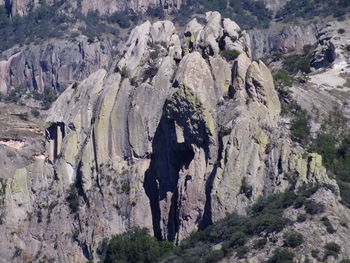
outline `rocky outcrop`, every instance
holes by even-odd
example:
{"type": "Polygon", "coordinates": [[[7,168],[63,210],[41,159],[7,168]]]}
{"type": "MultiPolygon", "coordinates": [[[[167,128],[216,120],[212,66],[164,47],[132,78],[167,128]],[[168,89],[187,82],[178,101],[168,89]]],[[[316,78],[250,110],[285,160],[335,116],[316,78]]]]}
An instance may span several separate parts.
{"type": "Polygon", "coordinates": [[[13,48],[2,53],[0,59],[0,92],[5,93],[14,88],[21,86],[34,90],[42,91],[46,87],[51,87],[57,90],[63,89],[76,81],[82,80],[100,68],[109,68],[112,61],[113,51],[112,44],[108,41],[90,42],[86,37],[82,37],[74,41],[62,40],[49,41],[43,44],[39,45],[34,44],[26,46],[13,48]]]}
{"type": "Polygon", "coordinates": [[[0,248],[5,260],[14,262],[35,261],[45,258],[53,258],[60,262],[84,262],[97,258],[97,247],[104,238],[137,226],[146,227],[158,238],[179,242],[192,232],[205,227],[234,211],[244,214],[248,205],[252,204],[259,196],[297,187],[308,182],[335,184],[327,175],[320,156],[316,154],[308,154],[290,141],[288,134],[279,124],[281,108],[271,73],[262,61],[252,61],[248,35],[233,22],[222,18],[218,12],[208,12],[204,25],[193,19],[183,33],[177,33],[173,24],[168,21],[141,24],[132,31],[119,60],[111,73],[101,69],[92,74],[78,85],[69,86],[54,104],[47,117],[48,127],[48,160],[37,160],[27,167],[18,170],[4,182],[6,191],[4,195],[4,224],[0,226],[2,235],[0,248]],[[235,58],[226,54],[239,54],[235,58]]]}
{"type": "Polygon", "coordinates": [[[284,53],[296,50],[301,50],[306,45],[312,45],[316,43],[318,39],[319,30],[323,27],[322,23],[318,24],[316,23],[312,23],[307,25],[303,24],[295,25],[285,25],[278,23],[272,25],[267,29],[255,29],[250,31],[249,33],[251,37],[253,56],[254,59],[261,58],[265,56],[268,56],[272,53],[280,52],[284,53]]]}

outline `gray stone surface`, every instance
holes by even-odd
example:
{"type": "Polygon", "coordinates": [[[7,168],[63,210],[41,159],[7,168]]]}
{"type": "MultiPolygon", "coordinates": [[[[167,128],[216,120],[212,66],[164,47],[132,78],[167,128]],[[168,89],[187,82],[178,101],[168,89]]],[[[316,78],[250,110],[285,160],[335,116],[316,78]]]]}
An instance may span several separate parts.
{"type": "Polygon", "coordinates": [[[70,85],[54,104],[46,120],[49,133],[51,125],[64,125],[64,136],[60,155],[51,163],[46,158],[38,159],[15,171],[4,182],[6,189],[4,197],[4,224],[0,225],[0,252],[6,262],[38,261],[46,257],[61,262],[85,262],[91,259],[97,260],[97,247],[104,238],[123,232],[135,226],[146,227],[157,237],[179,242],[192,232],[222,218],[229,212],[245,213],[247,207],[261,195],[284,191],[290,187],[289,173],[295,174],[296,186],[311,182],[328,183],[337,187],[334,181],[328,178],[319,155],[306,153],[302,148],[292,143],[286,130],[280,124],[280,105],[270,72],[263,62],[251,61],[248,37],[244,32],[238,40],[234,38],[237,27],[227,29],[227,24],[235,25],[226,20],[226,30],[232,34],[231,40],[234,45],[244,51],[238,58],[232,61],[224,61],[219,51],[230,49],[229,45],[218,45],[224,29],[220,14],[214,12],[206,14],[207,24],[201,29],[195,21],[191,22],[190,36],[175,31],[171,22],[144,23],[133,30],[121,53],[123,57],[118,61],[116,71],[109,73],[103,69],[96,71],[78,85],[70,85]],[[248,184],[252,190],[251,194],[244,193],[242,184],[248,184]],[[220,48],[212,54],[205,52],[213,48],[220,48]],[[14,252],[21,250],[20,256],[13,258],[14,252]],[[223,71],[218,70],[220,62],[225,65],[223,71]],[[72,198],[78,201],[78,206],[72,205],[72,198]]]}

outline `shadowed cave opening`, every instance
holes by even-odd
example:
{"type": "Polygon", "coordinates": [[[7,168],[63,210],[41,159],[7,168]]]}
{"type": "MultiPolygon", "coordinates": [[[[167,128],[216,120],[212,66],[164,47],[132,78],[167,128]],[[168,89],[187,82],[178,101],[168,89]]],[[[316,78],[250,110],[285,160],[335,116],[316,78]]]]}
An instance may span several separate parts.
{"type": "Polygon", "coordinates": [[[179,219],[178,186],[179,174],[182,169],[188,169],[189,166],[195,155],[192,145],[186,142],[187,141],[179,143],[176,136],[175,120],[170,120],[162,117],[153,141],[153,152],[151,158],[150,168],[145,172],[145,178],[144,187],[147,195],[150,201],[153,221],[153,228],[155,237],[160,240],[166,239],[170,241],[175,241],[176,234],[179,229],[179,219]],[[172,195],[168,216],[167,229],[167,233],[162,233],[161,219],[166,215],[161,215],[160,201],[166,200],[169,191],[172,195]]]}
{"type": "Polygon", "coordinates": [[[48,150],[49,155],[49,159],[52,163],[53,162],[58,158],[61,153],[62,143],[65,136],[65,124],[62,122],[53,122],[46,130],[46,138],[49,143],[48,150]]]}

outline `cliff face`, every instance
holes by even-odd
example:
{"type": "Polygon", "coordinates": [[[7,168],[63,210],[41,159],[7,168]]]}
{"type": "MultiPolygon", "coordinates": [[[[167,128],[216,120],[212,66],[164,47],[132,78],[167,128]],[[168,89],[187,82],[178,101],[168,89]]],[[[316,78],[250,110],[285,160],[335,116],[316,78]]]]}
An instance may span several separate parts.
{"type": "Polygon", "coordinates": [[[307,154],[299,147],[292,144],[286,131],[279,125],[280,104],[270,71],[261,61],[253,61],[249,35],[236,24],[215,12],[208,12],[204,25],[193,19],[180,34],[170,21],[141,24],[134,29],[124,47],[123,55],[111,72],[101,69],[92,74],[78,85],[69,86],[54,104],[47,118],[46,145],[46,159],[40,158],[1,180],[3,216],[1,226],[0,253],[6,261],[19,262],[52,258],[60,262],[85,262],[96,257],[98,245],[104,238],[136,226],[146,227],[157,237],[178,242],[192,232],[200,229],[234,211],[241,213],[261,195],[273,193],[310,182],[336,184],[327,177],[320,155],[307,154]]]}
{"type": "Polygon", "coordinates": [[[75,41],[65,40],[60,40],[50,41],[41,45],[30,45],[17,48],[13,48],[2,53],[0,61],[0,92],[6,93],[10,90],[19,86],[24,86],[32,90],[34,89],[41,91],[46,87],[52,87],[56,89],[62,88],[67,86],[75,81],[83,79],[100,68],[108,68],[110,63],[113,51],[110,41],[89,42],[86,37],[82,37],[75,41]]]}
{"type": "Polygon", "coordinates": [[[307,24],[293,25],[281,24],[277,23],[272,25],[267,29],[255,29],[250,31],[249,33],[251,36],[251,42],[253,53],[253,58],[257,59],[268,56],[275,52],[280,52],[284,53],[286,52],[302,50],[305,45],[314,45],[318,41],[319,33],[326,25],[322,23],[313,23],[307,24]]]}

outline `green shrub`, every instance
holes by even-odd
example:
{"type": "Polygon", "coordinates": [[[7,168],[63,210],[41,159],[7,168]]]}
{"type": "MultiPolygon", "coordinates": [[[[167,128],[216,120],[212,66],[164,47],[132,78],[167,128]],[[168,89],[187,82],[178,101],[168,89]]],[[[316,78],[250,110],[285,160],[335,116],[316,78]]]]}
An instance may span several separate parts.
{"type": "Polygon", "coordinates": [[[240,54],[240,52],[236,50],[222,50],[220,53],[220,55],[226,59],[228,61],[232,61],[236,59],[240,54]]]}
{"type": "Polygon", "coordinates": [[[295,248],[301,245],[304,241],[303,235],[297,232],[293,231],[289,231],[289,232],[284,233],[283,238],[284,236],[284,242],[285,246],[292,247],[290,248],[295,248]]]}
{"type": "Polygon", "coordinates": [[[220,249],[218,250],[212,250],[205,258],[205,262],[208,263],[213,263],[217,262],[222,259],[225,255],[223,251],[220,249]]]}
{"type": "Polygon", "coordinates": [[[330,221],[327,217],[322,217],[321,220],[322,222],[326,227],[327,232],[331,234],[335,233],[336,231],[330,221]]]}
{"type": "Polygon", "coordinates": [[[350,9],[350,2],[347,0],[333,1],[335,0],[325,0],[321,1],[317,0],[311,0],[307,1],[303,0],[291,0],[282,8],[277,12],[276,17],[279,21],[280,20],[287,22],[294,21],[299,18],[308,19],[312,19],[326,17],[330,16],[342,18],[350,9]]]}
{"type": "Polygon", "coordinates": [[[315,249],[311,250],[311,253],[312,257],[318,259],[319,255],[319,250],[318,249],[315,249]]]}
{"type": "Polygon", "coordinates": [[[164,19],[165,18],[165,14],[163,6],[160,6],[156,7],[149,7],[147,11],[147,15],[152,17],[160,19],[164,19]]]}
{"type": "Polygon", "coordinates": [[[278,84],[282,84],[282,85],[287,87],[291,87],[293,83],[293,79],[292,78],[288,73],[288,72],[284,70],[280,70],[274,75],[274,79],[278,84]]]}
{"type": "Polygon", "coordinates": [[[294,260],[295,256],[294,252],[288,249],[282,248],[278,248],[274,250],[273,255],[271,258],[266,261],[266,263],[293,263],[293,258],[294,260]]]}
{"type": "Polygon", "coordinates": [[[327,256],[332,256],[336,258],[337,258],[339,253],[340,253],[341,249],[341,247],[336,243],[332,242],[325,244],[325,258],[329,257],[327,256]]]}
{"type": "Polygon", "coordinates": [[[71,213],[77,213],[79,212],[80,204],[78,192],[75,186],[76,185],[71,185],[70,189],[68,191],[68,195],[66,199],[67,203],[68,202],[71,213]]]}
{"type": "Polygon", "coordinates": [[[323,162],[325,166],[329,169],[330,169],[334,166],[334,162],[336,158],[336,152],[337,154],[336,145],[336,139],[333,135],[326,133],[320,133],[312,143],[310,147],[310,151],[312,152],[316,152],[322,155],[323,157],[323,162]]]}
{"type": "Polygon", "coordinates": [[[226,242],[225,247],[234,248],[236,248],[242,246],[247,242],[247,238],[245,234],[241,232],[236,232],[238,233],[234,233],[227,243],[226,242]]]}
{"type": "Polygon", "coordinates": [[[23,86],[21,86],[23,85],[19,86],[14,89],[12,89],[7,97],[5,97],[5,101],[7,102],[18,103],[22,97],[26,94],[27,89],[23,86]]]}
{"type": "Polygon", "coordinates": [[[249,247],[245,246],[243,246],[236,249],[236,256],[239,258],[243,258],[245,257],[248,252],[249,254],[249,247]]]}
{"type": "Polygon", "coordinates": [[[40,116],[40,112],[36,109],[35,108],[31,109],[31,114],[36,118],[38,118],[40,116]]]}
{"type": "Polygon", "coordinates": [[[120,235],[113,236],[109,242],[106,251],[106,255],[103,263],[126,262],[153,263],[158,261],[162,257],[174,249],[174,245],[170,242],[161,242],[150,236],[147,229],[136,228],[120,235]]]}
{"type": "Polygon", "coordinates": [[[299,143],[303,146],[305,146],[309,144],[311,137],[310,132],[311,134],[310,121],[309,123],[310,117],[305,110],[299,110],[299,111],[295,113],[295,117],[292,119],[291,124],[291,138],[295,141],[299,143]]]}
{"type": "Polygon", "coordinates": [[[305,213],[300,213],[302,214],[298,214],[297,218],[297,222],[301,223],[306,221],[307,217],[305,213]]]}
{"type": "Polygon", "coordinates": [[[253,248],[256,249],[260,249],[264,248],[267,243],[267,238],[260,238],[262,239],[258,239],[253,242],[253,248]]]}
{"type": "Polygon", "coordinates": [[[305,204],[305,210],[308,214],[315,215],[324,212],[324,205],[320,203],[316,202],[312,200],[306,200],[304,204],[305,204]]]}

